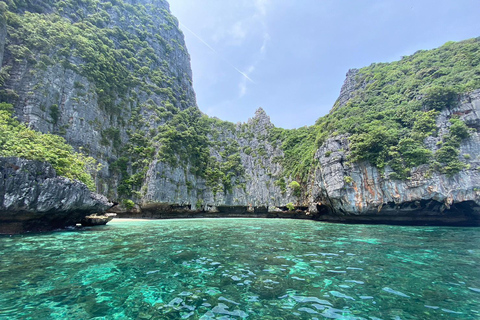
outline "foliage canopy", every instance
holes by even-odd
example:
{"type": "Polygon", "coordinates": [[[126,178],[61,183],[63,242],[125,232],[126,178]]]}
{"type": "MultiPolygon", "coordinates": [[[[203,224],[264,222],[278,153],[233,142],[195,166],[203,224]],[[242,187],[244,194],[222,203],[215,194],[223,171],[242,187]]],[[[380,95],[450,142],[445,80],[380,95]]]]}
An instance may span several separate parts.
{"type": "Polygon", "coordinates": [[[19,157],[32,160],[36,160],[49,162],[59,175],[78,180],[86,184],[91,191],[95,190],[95,185],[91,173],[96,171],[98,167],[95,160],[82,154],[74,151],[72,147],[66,143],[62,137],[51,134],[43,134],[29,128],[12,117],[12,106],[5,103],[0,103],[0,156],[5,157],[19,157]]]}

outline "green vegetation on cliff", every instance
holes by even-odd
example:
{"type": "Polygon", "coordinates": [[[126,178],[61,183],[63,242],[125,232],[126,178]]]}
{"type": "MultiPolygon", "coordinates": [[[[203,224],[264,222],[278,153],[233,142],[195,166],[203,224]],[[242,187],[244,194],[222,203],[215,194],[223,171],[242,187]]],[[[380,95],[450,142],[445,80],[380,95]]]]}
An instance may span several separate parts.
{"type": "Polygon", "coordinates": [[[51,134],[43,134],[35,131],[20,123],[12,117],[12,106],[5,103],[0,103],[0,156],[5,157],[19,157],[32,160],[36,160],[49,162],[59,175],[78,180],[86,184],[90,190],[95,190],[95,185],[91,174],[97,170],[96,160],[74,151],[72,147],[66,143],[62,137],[51,134]]]}
{"type": "Polygon", "coordinates": [[[119,194],[127,196],[134,194],[140,197],[140,190],[146,176],[149,165],[154,158],[173,167],[179,167],[191,174],[205,179],[208,187],[212,188],[213,193],[232,191],[232,187],[244,177],[244,170],[240,157],[238,144],[234,139],[222,138],[225,133],[234,131],[234,124],[212,118],[202,114],[197,108],[191,107],[171,115],[167,120],[165,124],[145,135],[139,127],[136,131],[129,132],[130,140],[123,150],[124,156],[115,162],[112,168],[117,172],[122,174],[122,180],[119,189],[119,194]],[[127,170],[129,166],[134,174],[129,175],[127,170]]]}
{"type": "MultiPolygon", "coordinates": [[[[164,29],[176,27],[177,22],[169,13],[152,4],[148,5],[138,4],[134,6],[121,0],[114,1],[115,7],[108,1],[91,0],[73,1],[44,1],[40,2],[13,0],[8,0],[6,16],[10,44],[5,48],[15,62],[27,61],[38,69],[45,69],[52,65],[59,64],[84,76],[95,84],[99,104],[109,113],[120,114],[125,104],[119,103],[118,99],[126,100],[130,89],[137,86],[147,93],[166,94],[173,103],[180,107],[182,102],[176,100],[173,90],[182,91],[174,78],[167,76],[169,65],[163,57],[155,54],[154,46],[160,47],[167,57],[172,50],[171,43],[162,38],[158,33],[152,19],[152,15],[162,16],[167,22],[160,27],[164,29]],[[115,15],[122,15],[125,27],[108,27],[115,15]]],[[[8,92],[2,91],[4,99],[12,99],[8,92]]]]}
{"type": "Polygon", "coordinates": [[[411,168],[426,163],[434,159],[433,168],[448,174],[453,174],[462,169],[463,165],[458,158],[460,141],[468,136],[468,131],[464,123],[457,119],[451,119],[450,134],[443,139],[447,141],[434,155],[424,144],[424,139],[429,136],[435,136],[438,130],[435,120],[441,110],[456,106],[459,94],[480,88],[480,38],[458,42],[450,42],[437,49],[419,51],[398,61],[390,63],[376,63],[359,70],[355,80],[356,86],[353,91],[353,97],[342,107],[338,101],[329,114],[317,120],[315,126],[284,132],[283,146],[286,156],[283,163],[288,173],[304,181],[312,167],[306,164],[311,163],[317,147],[321,146],[327,138],[342,134],[349,134],[350,146],[350,162],[367,161],[382,169],[388,164],[395,171],[394,178],[403,179],[407,178],[411,168]],[[457,127],[461,127],[462,135],[455,134],[457,127]]]}
{"type": "MultiPolygon", "coordinates": [[[[374,64],[359,71],[356,77],[357,86],[351,99],[344,106],[336,105],[330,114],[319,119],[314,126],[290,130],[271,127],[268,131],[268,141],[281,147],[285,155],[276,159],[284,167],[283,176],[299,181],[304,188],[315,167],[314,155],[317,150],[329,137],[344,134],[349,136],[350,145],[349,162],[367,161],[381,169],[388,165],[394,170],[391,178],[404,179],[408,178],[411,168],[423,164],[430,163],[433,170],[452,175],[465,167],[459,159],[459,148],[461,141],[470,135],[468,129],[462,121],[452,118],[449,123],[450,133],[443,137],[443,143],[435,153],[424,145],[425,138],[439,134],[436,119],[441,111],[455,106],[460,94],[480,87],[480,39],[472,39],[456,43],[448,43],[437,49],[418,52],[397,62],[374,64]]],[[[188,117],[185,112],[174,115],[170,124],[159,130],[156,140],[162,141],[160,152],[168,163],[176,165],[180,162],[193,164],[197,174],[207,178],[209,186],[222,185],[221,191],[228,191],[233,177],[244,171],[220,169],[227,166],[211,158],[206,151],[218,137],[218,133],[210,140],[204,138],[213,134],[207,123],[215,120],[200,116],[188,117]],[[179,154],[173,152],[180,149],[185,151],[179,154]]],[[[236,147],[235,157],[222,159],[236,162],[235,167],[242,168],[236,147]]],[[[280,177],[276,184],[285,191],[287,186],[285,180],[280,177]]],[[[245,148],[245,154],[252,153],[251,148],[245,148]]],[[[298,186],[295,192],[300,193],[298,186]]]]}
{"type": "Polygon", "coordinates": [[[312,126],[289,130],[280,128],[274,128],[270,130],[269,139],[272,142],[280,141],[281,148],[284,152],[284,157],[278,160],[284,168],[284,175],[305,183],[314,166],[314,155],[317,149],[315,142],[316,133],[315,128],[312,126]]]}
{"type": "Polygon", "coordinates": [[[456,106],[458,94],[480,88],[480,38],[455,43],[450,42],[437,49],[417,52],[411,56],[404,57],[399,61],[388,63],[378,63],[359,70],[356,81],[357,87],[353,97],[342,108],[337,104],[331,113],[316,122],[320,132],[318,138],[320,143],[329,134],[351,133],[351,161],[369,161],[381,169],[387,164],[396,169],[399,178],[405,178],[409,168],[427,162],[432,156],[422,143],[425,137],[436,134],[435,118],[442,109],[456,106]]]}
{"type": "MultiPolygon", "coordinates": [[[[156,161],[164,162],[173,168],[181,168],[187,173],[204,179],[214,193],[231,191],[234,185],[241,183],[244,173],[241,162],[238,143],[231,137],[223,137],[224,133],[232,130],[233,124],[209,118],[201,113],[196,106],[193,93],[188,91],[191,85],[190,68],[181,63],[188,58],[176,18],[169,13],[167,1],[105,0],[56,1],[6,0],[0,8],[7,27],[8,44],[5,48],[5,59],[7,66],[0,75],[0,102],[18,103],[20,95],[8,86],[12,70],[21,65],[33,75],[61,67],[87,78],[75,82],[74,89],[78,90],[77,101],[84,96],[92,97],[87,103],[96,101],[110,122],[108,127],[102,127],[98,119],[88,121],[89,126],[99,132],[101,137],[99,144],[112,150],[111,154],[103,155],[103,160],[109,163],[110,174],[118,178],[118,195],[125,197],[142,197],[149,167],[156,161]]],[[[68,130],[68,124],[62,123],[60,105],[63,101],[55,101],[44,109],[48,123],[53,124],[53,132],[61,134],[68,130]]],[[[31,91],[42,96],[50,93],[39,83],[31,91]]]]}
{"type": "MultiPolygon", "coordinates": [[[[389,165],[394,171],[392,178],[407,179],[413,167],[428,163],[433,170],[452,175],[466,167],[460,160],[459,148],[463,139],[469,137],[469,128],[453,115],[440,131],[436,122],[441,112],[458,103],[459,94],[480,88],[480,39],[445,44],[436,50],[420,51],[393,63],[377,63],[359,70],[352,82],[357,85],[349,90],[350,100],[336,103],[331,112],[310,127],[288,130],[267,126],[258,130],[258,122],[238,126],[203,115],[196,107],[186,53],[177,20],[169,13],[166,1],[108,0],[5,0],[0,2],[0,12],[7,27],[7,43],[5,47],[4,66],[0,73],[0,102],[14,103],[17,111],[25,107],[25,95],[32,95],[34,113],[45,125],[42,130],[71,135],[65,115],[81,103],[96,109],[86,119],[86,126],[77,125],[74,111],[69,114],[73,130],[91,129],[95,155],[107,164],[100,185],[113,186],[108,195],[139,200],[148,193],[144,182],[156,173],[155,180],[165,179],[169,186],[192,190],[194,179],[200,186],[197,191],[229,194],[236,187],[245,189],[245,179],[257,179],[268,187],[272,181],[284,193],[289,189],[297,198],[306,195],[307,184],[318,164],[314,155],[328,138],[336,136],[349,139],[348,162],[367,161],[381,169],[389,165]],[[73,92],[66,100],[39,80],[44,74],[53,78],[60,72],[75,75],[75,83],[59,89],[73,92]],[[433,136],[438,142],[435,147],[425,145],[433,136]],[[251,176],[252,169],[262,173],[257,177],[251,176]],[[21,72],[25,78],[15,80],[21,72]]],[[[92,160],[72,151],[60,137],[35,132],[13,119],[7,110],[2,110],[3,154],[50,161],[60,174],[93,184],[85,170],[92,165],[92,160]],[[40,146],[47,140],[62,152],[43,150],[40,146]]],[[[332,151],[326,150],[325,157],[332,156],[332,151]]]]}

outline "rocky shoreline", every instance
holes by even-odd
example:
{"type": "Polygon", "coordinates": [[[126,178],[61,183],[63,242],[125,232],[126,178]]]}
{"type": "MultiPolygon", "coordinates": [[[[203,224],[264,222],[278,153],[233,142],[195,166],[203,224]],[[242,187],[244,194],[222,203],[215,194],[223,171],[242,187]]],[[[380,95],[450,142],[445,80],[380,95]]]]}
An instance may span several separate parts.
{"type": "Polygon", "coordinates": [[[113,205],[102,195],[91,192],[86,185],[78,181],[74,181],[58,176],[50,164],[43,162],[12,157],[0,158],[0,234],[14,234],[18,233],[48,231],[73,226],[80,222],[85,216],[96,213],[102,213],[113,205]]]}
{"type": "Polygon", "coordinates": [[[360,224],[382,224],[423,226],[421,225],[436,226],[480,226],[480,215],[473,209],[466,205],[462,207],[454,206],[450,209],[441,212],[431,211],[426,208],[437,209],[443,204],[430,202],[419,202],[412,204],[407,204],[393,212],[379,212],[368,214],[337,214],[330,212],[326,206],[318,205],[317,209],[310,211],[310,208],[300,207],[290,211],[277,208],[235,206],[231,207],[225,206],[208,211],[200,210],[192,210],[185,207],[170,206],[164,203],[160,206],[142,208],[137,205],[135,209],[128,210],[119,206],[108,210],[116,213],[116,218],[125,219],[184,219],[207,218],[256,218],[291,219],[301,219],[335,223],[360,224]]]}
{"type": "MultiPolygon", "coordinates": [[[[383,172],[368,162],[359,162],[349,163],[350,148],[348,135],[340,135],[328,139],[316,152],[315,159],[317,166],[310,178],[309,186],[305,195],[296,198],[290,189],[282,195],[280,190],[269,190],[275,194],[274,201],[264,200],[258,202],[257,194],[264,189],[257,185],[251,188],[247,187],[248,196],[240,196],[234,187],[231,198],[244,200],[231,203],[226,199],[202,199],[203,206],[198,207],[187,196],[168,193],[177,190],[174,186],[162,185],[162,192],[166,194],[143,199],[131,210],[122,209],[115,211],[121,217],[173,218],[210,217],[270,217],[279,215],[274,211],[283,211],[282,217],[289,217],[288,209],[281,206],[289,202],[297,204],[295,210],[299,209],[306,218],[322,221],[349,223],[372,223],[414,225],[441,225],[476,226],[480,225],[480,103],[480,90],[475,90],[459,97],[456,105],[441,112],[436,121],[439,131],[437,136],[428,138],[427,144],[434,153],[439,147],[439,141],[448,134],[450,123],[448,119],[454,116],[465,122],[470,129],[470,136],[460,146],[460,152],[466,168],[452,176],[433,171],[428,164],[412,168],[411,177],[405,180],[393,179],[392,169],[387,166],[383,172]],[[163,202],[175,197],[179,202],[163,202]],[[253,200],[254,206],[248,205],[248,199],[253,200]]],[[[262,130],[271,126],[270,118],[260,109],[252,121],[256,123],[256,130],[262,130]]],[[[152,184],[157,190],[160,185],[152,184]]],[[[249,168],[254,173],[255,168],[249,168]]],[[[350,81],[347,76],[346,84],[350,81]]]]}
{"type": "Polygon", "coordinates": [[[290,212],[286,211],[274,212],[259,213],[247,212],[243,213],[233,212],[216,212],[194,211],[186,211],[182,212],[161,212],[153,213],[149,212],[135,213],[126,212],[117,214],[117,218],[146,219],[181,219],[204,218],[270,218],[293,219],[300,219],[315,220],[315,217],[303,211],[300,212],[296,211],[290,212]]]}
{"type": "Polygon", "coordinates": [[[453,175],[442,174],[433,170],[426,164],[413,168],[408,179],[401,180],[392,178],[393,169],[386,167],[383,171],[367,162],[359,162],[349,163],[350,147],[348,136],[342,135],[330,138],[318,150],[315,157],[320,165],[312,178],[311,197],[309,201],[311,213],[320,212],[321,219],[341,222],[394,223],[457,225],[480,225],[480,90],[476,90],[459,97],[456,106],[442,111],[435,122],[440,131],[437,136],[427,138],[427,144],[433,153],[438,149],[443,137],[448,134],[450,124],[448,120],[454,116],[465,122],[470,129],[470,137],[461,143],[459,152],[465,164],[465,168],[453,175]]]}
{"type": "MultiPolygon", "coordinates": [[[[304,219],[329,222],[346,223],[418,225],[480,226],[480,213],[477,202],[469,199],[459,202],[452,198],[449,203],[432,199],[420,199],[398,203],[390,202],[366,210],[343,210],[347,207],[337,205],[334,198],[327,202],[311,202],[309,206],[297,206],[291,211],[287,207],[265,206],[232,206],[224,205],[196,208],[189,205],[181,205],[162,203],[153,203],[135,206],[128,209],[122,205],[113,205],[103,196],[92,192],[82,183],[57,176],[55,170],[47,163],[10,157],[0,159],[0,234],[15,234],[29,232],[49,231],[76,225],[80,223],[84,226],[103,225],[107,223],[115,216],[119,218],[150,219],[232,218],[261,218],[304,219]]],[[[348,202],[350,206],[357,202],[348,202]]],[[[331,183],[330,187],[336,186],[331,183]]]]}
{"type": "Polygon", "coordinates": [[[116,217],[116,214],[110,214],[112,213],[108,214],[96,215],[97,214],[86,216],[82,219],[81,224],[83,226],[92,226],[105,225],[109,222],[115,217],[116,217]]]}

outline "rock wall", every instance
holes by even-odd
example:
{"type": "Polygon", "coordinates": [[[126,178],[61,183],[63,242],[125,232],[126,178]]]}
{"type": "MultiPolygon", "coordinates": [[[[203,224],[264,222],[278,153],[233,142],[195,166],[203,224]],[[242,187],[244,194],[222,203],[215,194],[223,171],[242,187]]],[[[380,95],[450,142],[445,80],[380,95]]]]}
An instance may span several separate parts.
{"type": "MultiPolygon", "coordinates": [[[[103,165],[97,180],[97,191],[116,199],[118,182],[109,167],[122,153],[122,147],[129,142],[131,132],[148,132],[152,126],[161,125],[165,121],[152,106],[182,110],[189,107],[196,107],[195,95],[191,84],[192,80],[189,55],[185,48],[183,34],[178,28],[178,22],[170,15],[168,2],[161,0],[128,0],[117,2],[116,7],[107,1],[101,1],[94,6],[84,3],[62,9],[55,9],[55,1],[45,1],[32,5],[16,8],[21,17],[24,11],[31,11],[42,15],[54,13],[59,14],[73,25],[85,18],[94,16],[100,12],[108,16],[102,30],[120,30],[125,33],[112,34],[109,38],[117,50],[125,50],[122,44],[124,34],[139,42],[144,47],[136,52],[142,60],[149,59],[140,56],[141,50],[146,50],[153,59],[143,72],[159,71],[161,80],[138,75],[141,70],[137,70],[133,67],[127,70],[134,78],[130,86],[123,92],[109,92],[107,97],[114,100],[109,109],[102,104],[102,91],[98,84],[99,80],[85,74],[88,62],[73,51],[62,60],[58,59],[58,51],[63,50],[62,46],[52,46],[47,53],[32,49],[30,58],[18,59],[11,49],[12,45],[27,46],[22,40],[12,40],[13,32],[8,33],[4,20],[0,20],[0,58],[4,57],[2,64],[2,72],[6,74],[5,80],[0,89],[3,93],[2,101],[13,103],[16,117],[37,131],[54,133],[62,136],[75,148],[99,160],[103,165]],[[11,45],[4,48],[4,37],[11,45]],[[38,61],[48,60],[46,66],[38,61]]],[[[54,41],[47,37],[45,41],[54,41]]]]}
{"type": "Polygon", "coordinates": [[[356,91],[357,87],[358,84],[356,80],[356,76],[358,75],[358,69],[351,69],[347,71],[346,77],[344,83],[341,88],[341,90],[338,98],[334,106],[339,108],[344,106],[354,95],[356,91]]]}
{"type": "MultiPolygon", "coordinates": [[[[40,14],[58,14],[74,26],[86,18],[102,26],[97,31],[108,34],[116,50],[127,50],[128,46],[122,44],[125,34],[141,43],[150,53],[149,57],[153,62],[146,68],[136,69],[125,64],[133,78],[132,83],[125,92],[110,92],[108,96],[114,100],[113,106],[106,108],[102,102],[103,97],[97,80],[84,71],[89,62],[78,54],[72,53],[63,60],[58,57],[61,46],[53,47],[46,53],[30,47],[32,55],[28,58],[19,59],[9,45],[3,50],[2,34],[13,44],[28,47],[24,40],[15,38],[14,32],[7,33],[5,26],[0,23],[0,57],[4,56],[1,70],[8,75],[0,89],[3,93],[2,101],[13,103],[16,117],[34,129],[61,135],[77,150],[96,158],[102,165],[102,169],[96,176],[97,191],[116,201],[129,198],[143,208],[163,210],[166,205],[179,206],[193,210],[216,211],[218,206],[279,206],[298,201],[288,189],[285,193],[275,183],[282,174],[282,167],[273,159],[283,156],[279,143],[274,145],[267,141],[268,129],[273,127],[268,116],[260,109],[248,123],[224,126],[222,121],[212,124],[212,130],[217,135],[208,137],[210,144],[210,155],[220,162],[225,161],[220,154],[225,151],[225,146],[234,142],[238,145],[238,153],[244,173],[232,178],[232,185],[225,190],[208,181],[201,175],[192,173],[192,163],[171,164],[158,153],[164,143],[161,138],[157,140],[156,136],[167,124],[171,126],[172,118],[181,111],[190,108],[198,110],[193,89],[189,57],[177,20],[170,14],[168,3],[162,0],[129,0],[119,1],[113,6],[107,1],[101,1],[93,6],[82,3],[77,7],[59,6],[55,1],[46,0],[35,5],[18,6],[14,11],[22,18],[27,10],[40,14]],[[114,164],[129,151],[134,154],[139,146],[138,137],[144,138],[154,151],[151,157],[136,160],[143,163],[134,169],[130,158],[125,171],[121,173],[114,169],[114,164]],[[146,167],[147,171],[142,176],[143,181],[134,194],[123,194],[118,191],[122,181],[146,167]],[[102,25],[91,18],[99,14],[106,17],[102,25]],[[49,59],[47,66],[36,62],[49,59]],[[117,27],[121,32],[112,33],[117,27]]],[[[182,150],[174,150],[178,159],[182,150]]]]}
{"type": "MultiPolygon", "coordinates": [[[[298,197],[287,186],[294,177],[285,177],[281,162],[284,155],[281,141],[272,141],[270,134],[273,128],[269,118],[261,108],[247,123],[236,125],[218,120],[205,123],[209,130],[203,130],[177,116],[187,111],[200,114],[196,105],[188,53],[177,20],[170,14],[168,3],[163,0],[117,0],[114,5],[109,1],[73,4],[66,1],[17,1],[8,18],[3,10],[0,22],[0,102],[12,102],[17,118],[36,130],[62,135],[74,148],[94,157],[104,166],[96,176],[97,191],[117,201],[129,199],[136,203],[132,211],[154,215],[177,210],[188,213],[248,210],[253,211],[263,209],[273,212],[289,203],[309,207],[310,212],[320,215],[323,219],[361,221],[442,221],[449,223],[478,220],[479,156],[479,91],[463,95],[458,106],[443,111],[437,120],[439,136],[426,138],[425,144],[435,152],[439,138],[448,133],[449,119],[455,113],[474,131],[461,147],[462,160],[469,167],[451,177],[434,172],[423,166],[412,169],[411,179],[404,181],[394,180],[388,167],[382,172],[368,163],[348,163],[349,147],[347,135],[332,137],[317,151],[308,190],[298,197]],[[96,52],[105,50],[109,62],[118,55],[118,76],[129,80],[123,89],[115,88],[117,78],[104,80],[110,86],[102,87],[102,77],[107,76],[109,65],[92,77],[89,54],[81,55],[81,42],[75,42],[74,48],[55,45],[38,48],[16,34],[22,25],[12,17],[29,22],[47,15],[57,15],[65,25],[74,28],[90,28],[95,25],[103,38],[87,38],[88,32],[79,32],[76,36],[86,43],[94,42],[96,52]],[[180,140],[186,138],[180,134],[189,130],[209,142],[197,147],[207,149],[211,163],[199,173],[193,161],[181,159],[185,150],[175,145],[176,140],[167,141],[170,133],[180,140]],[[236,168],[217,170],[215,163],[224,165],[235,161],[236,168]],[[174,148],[166,155],[160,152],[168,143],[174,148]],[[168,161],[165,156],[172,156],[177,161],[168,161]],[[122,193],[122,185],[131,189],[122,193]],[[21,50],[27,56],[18,56],[21,50]],[[212,172],[220,176],[212,178],[212,172]]],[[[348,73],[334,108],[342,108],[368,84],[357,82],[358,70],[352,69],[348,73]]]]}
{"type": "Polygon", "coordinates": [[[6,8],[4,7],[0,7],[0,66],[4,65],[3,64],[3,60],[7,35],[7,27],[5,15],[6,8]]]}
{"type": "Polygon", "coordinates": [[[86,216],[93,213],[101,213],[113,205],[103,196],[92,192],[82,183],[57,176],[54,169],[47,163],[10,157],[11,158],[0,158],[0,233],[21,233],[27,231],[43,231],[72,226],[79,222],[86,216]]]}
{"type": "MultiPolygon", "coordinates": [[[[263,109],[259,108],[254,116],[245,124],[238,124],[232,128],[218,128],[221,134],[210,139],[227,142],[237,142],[242,167],[245,171],[244,175],[234,177],[234,182],[231,190],[226,192],[215,192],[205,179],[191,174],[188,166],[184,168],[180,167],[175,168],[155,159],[150,165],[145,184],[146,191],[140,205],[146,209],[151,210],[156,207],[162,212],[165,204],[187,208],[193,211],[199,210],[204,211],[218,211],[218,207],[229,207],[233,210],[237,207],[271,207],[271,211],[277,206],[283,206],[287,203],[292,202],[296,203],[299,199],[293,195],[293,190],[282,191],[276,182],[282,175],[282,166],[275,161],[275,157],[283,157],[280,145],[273,146],[268,140],[268,130],[274,126],[263,109]]],[[[222,148],[212,148],[211,155],[218,158],[222,148]]]]}
{"type": "Polygon", "coordinates": [[[348,163],[349,148],[348,137],[343,135],[328,139],[315,155],[321,165],[313,178],[311,210],[322,213],[319,219],[336,221],[373,222],[468,224],[480,224],[480,89],[461,96],[456,107],[443,110],[437,119],[437,125],[440,129],[437,137],[428,137],[426,143],[432,151],[436,151],[440,139],[448,133],[449,120],[454,114],[465,122],[472,130],[469,138],[462,142],[460,149],[461,160],[467,164],[465,169],[457,174],[450,176],[430,170],[428,164],[413,168],[409,180],[396,180],[389,177],[392,170],[387,166],[383,172],[368,163],[348,163]]]}

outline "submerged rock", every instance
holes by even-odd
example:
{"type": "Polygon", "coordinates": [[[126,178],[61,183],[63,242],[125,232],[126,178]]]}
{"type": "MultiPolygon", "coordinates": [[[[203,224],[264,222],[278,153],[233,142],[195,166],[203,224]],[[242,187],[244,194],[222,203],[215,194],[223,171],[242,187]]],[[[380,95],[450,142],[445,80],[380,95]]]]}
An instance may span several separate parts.
{"type": "Polygon", "coordinates": [[[286,292],[287,287],[283,278],[275,275],[262,275],[257,278],[252,284],[251,289],[254,293],[258,294],[261,299],[272,299],[276,298],[280,296],[286,292]]]}
{"type": "Polygon", "coordinates": [[[195,259],[197,255],[196,254],[194,251],[183,251],[170,256],[171,260],[177,263],[182,263],[185,261],[187,261],[195,259]]]}
{"type": "Polygon", "coordinates": [[[49,163],[12,157],[7,158],[0,158],[0,233],[12,234],[33,231],[46,231],[76,225],[86,216],[90,214],[103,212],[112,205],[104,196],[92,192],[81,182],[57,176],[55,171],[49,163]]]}

